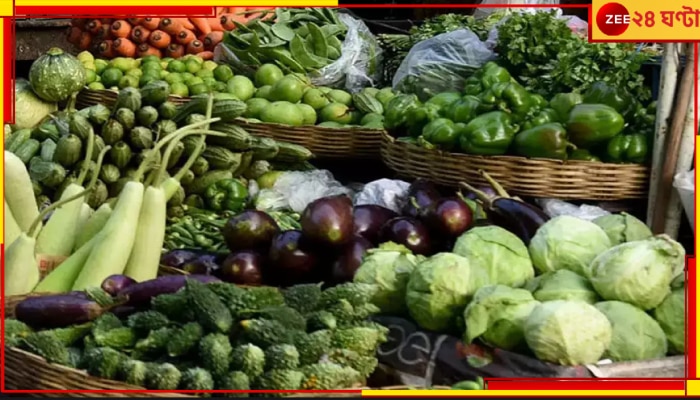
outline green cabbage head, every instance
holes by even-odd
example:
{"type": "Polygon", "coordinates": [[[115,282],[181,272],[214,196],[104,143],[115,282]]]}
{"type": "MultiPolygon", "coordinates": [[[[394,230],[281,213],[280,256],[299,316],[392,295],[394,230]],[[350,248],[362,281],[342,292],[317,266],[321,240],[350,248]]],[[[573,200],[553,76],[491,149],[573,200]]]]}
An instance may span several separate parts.
{"type": "Polygon", "coordinates": [[[671,291],[670,285],[675,276],[674,274],[680,254],[685,254],[683,247],[666,235],[660,235],[646,240],[624,243],[614,247],[600,255],[592,262],[586,273],[593,286],[602,298],[606,300],[616,300],[626,302],[636,306],[646,311],[657,307],[671,291]]]}
{"type": "Polygon", "coordinates": [[[538,359],[562,365],[579,365],[597,363],[601,358],[611,342],[612,334],[612,327],[606,316],[590,304],[579,301],[556,300],[539,304],[525,321],[525,336],[526,342],[538,359]]]}
{"type": "Polygon", "coordinates": [[[539,228],[529,245],[529,250],[535,269],[540,273],[544,273],[563,269],[567,269],[582,275],[585,269],[595,257],[612,247],[609,237],[602,228],[592,222],[569,216],[559,216],[548,221],[539,228]]]}
{"type": "Polygon", "coordinates": [[[667,342],[665,333],[657,322],[651,316],[640,309],[627,303],[616,301],[606,301],[595,304],[596,308],[606,316],[612,325],[612,341],[604,356],[618,362],[656,359],[664,357],[667,352],[667,342]]]}
{"type": "Polygon", "coordinates": [[[474,339],[479,338],[484,342],[492,346],[508,350],[518,349],[525,345],[523,329],[527,318],[539,302],[534,299],[529,291],[522,289],[517,289],[502,285],[484,286],[478,290],[464,312],[464,318],[466,325],[466,331],[464,337],[465,343],[471,343],[474,339]]]}
{"type": "Polygon", "coordinates": [[[31,129],[36,126],[51,113],[57,111],[58,107],[56,103],[47,102],[39,98],[32,90],[29,81],[22,79],[17,79],[15,83],[15,124],[12,126],[14,130],[25,129],[31,129]]]}
{"type": "Polygon", "coordinates": [[[463,256],[472,260],[477,260],[487,270],[492,284],[498,284],[516,287],[521,287],[528,280],[534,277],[534,270],[527,247],[516,235],[498,226],[486,226],[473,228],[459,237],[454,245],[453,253],[463,256]]]}
{"type": "Polygon", "coordinates": [[[676,354],[685,354],[685,288],[673,290],[653,312],[654,317],[665,333],[671,351],[676,354]]]}
{"type": "Polygon", "coordinates": [[[613,245],[634,241],[648,239],[654,235],[644,222],[627,213],[623,212],[619,214],[612,214],[599,217],[592,221],[604,230],[610,239],[613,245]]]}
{"type": "Polygon", "coordinates": [[[418,264],[411,274],[407,286],[406,303],[410,316],[423,329],[441,332],[449,331],[456,327],[457,321],[462,314],[470,299],[478,289],[489,284],[488,274],[484,268],[464,257],[451,253],[439,253],[418,264]]]}
{"type": "Polygon", "coordinates": [[[362,263],[356,272],[354,278],[354,282],[372,284],[376,285],[377,289],[372,301],[382,312],[397,315],[405,313],[406,309],[405,303],[406,289],[409,277],[418,262],[419,258],[414,255],[406,248],[402,246],[396,246],[390,249],[383,245],[383,248],[369,250],[362,263]]]}
{"type": "Polygon", "coordinates": [[[574,272],[567,270],[552,271],[539,276],[529,281],[524,288],[532,292],[535,299],[539,301],[564,300],[577,300],[592,304],[596,303],[600,299],[588,279],[574,272]]]}

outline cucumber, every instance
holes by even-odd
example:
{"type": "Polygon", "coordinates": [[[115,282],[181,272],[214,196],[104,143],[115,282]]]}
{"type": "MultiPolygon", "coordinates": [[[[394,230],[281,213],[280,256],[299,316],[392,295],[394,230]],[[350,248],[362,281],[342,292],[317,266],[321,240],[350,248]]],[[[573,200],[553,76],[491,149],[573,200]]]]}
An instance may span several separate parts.
{"type": "Polygon", "coordinates": [[[25,164],[29,162],[39,151],[41,147],[41,143],[35,139],[28,139],[20,144],[13,153],[25,164]]]}

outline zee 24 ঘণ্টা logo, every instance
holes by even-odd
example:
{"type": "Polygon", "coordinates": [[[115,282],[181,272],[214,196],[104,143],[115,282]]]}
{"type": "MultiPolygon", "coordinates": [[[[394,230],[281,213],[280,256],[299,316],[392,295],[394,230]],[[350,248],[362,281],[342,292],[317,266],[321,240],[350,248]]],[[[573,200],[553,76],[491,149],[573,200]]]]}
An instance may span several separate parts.
{"type": "Polygon", "coordinates": [[[688,28],[695,27],[700,27],[700,10],[687,6],[682,6],[680,11],[659,11],[657,17],[657,12],[653,11],[633,11],[631,14],[626,7],[619,3],[612,2],[605,4],[598,9],[595,21],[600,31],[607,36],[619,36],[626,32],[632,23],[640,28],[653,28],[659,22],[669,27],[674,27],[674,23],[688,28]]]}

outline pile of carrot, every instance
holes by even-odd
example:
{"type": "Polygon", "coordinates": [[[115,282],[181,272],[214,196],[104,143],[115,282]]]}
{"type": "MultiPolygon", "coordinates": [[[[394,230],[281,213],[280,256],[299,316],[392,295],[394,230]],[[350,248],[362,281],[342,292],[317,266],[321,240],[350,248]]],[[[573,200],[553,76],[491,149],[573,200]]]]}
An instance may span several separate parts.
{"type": "Polygon", "coordinates": [[[130,57],[134,58],[152,55],[163,57],[179,58],[187,54],[196,54],[205,59],[213,59],[213,51],[216,45],[223,40],[224,32],[234,30],[238,24],[244,24],[256,18],[266,18],[274,15],[268,11],[275,7],[216,7],[216,17],[206,18],[127,18],[130,16],[122,16],[112,19],[93,19],[81,18],[73,19],[67,34],[69,42],[83,50],[88,50],[101,58],[110,59],[116,57],[130,57]]]}

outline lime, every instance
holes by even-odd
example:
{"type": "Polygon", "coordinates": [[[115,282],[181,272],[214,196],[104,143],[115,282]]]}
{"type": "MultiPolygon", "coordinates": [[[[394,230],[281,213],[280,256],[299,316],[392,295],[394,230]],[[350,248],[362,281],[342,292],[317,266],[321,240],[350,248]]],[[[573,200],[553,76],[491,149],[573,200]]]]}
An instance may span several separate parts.
{"type": "Polygon", "coordinates": [[[296,103],[301,100],[304,90],[304,85],[302,81],[293,76],[286,76],[275,83],[272,87],[270,93],[270,100],[275,101],[285,101],[293,103],[296,103]]]}
{"type": "Polygon", "coordinates": [[[154,62],[158,63],[162,60],[156,56],[152,55],[147,55],[149,56],[146,56],[141,59],[142,65],[148,62],[154,62]]]}
{"type": "Polygon", "coordinates": [[[171,57],[165,57],[161,59],[157,58],[154,59],[158,61],[163,61],[167,63],[169,63],[175,59],[171,57]]]}
{"type": "Polygon", "coordinates": [[[227,92],[227,84],[223,82],[217,82],[219,81],[215,82],[214,89],[215,92],[227,92]]]}
{"type": "Polygon", "coordinates": [[[159,76],[160,79],[165,79],[171,72],[165,70],[161,70],[163,71],[160,71],[158,76],[159,76]]]}
{"type": "Polygon", "coordinates": [[[237,75],[229,79],[227,83],[227,92],[232,94],[239,98],[240,100],[245,101],[253,97],[255,92],[255,88],[253,82],[245,76],[241,75],[237,75]]]}
{"type": "Polygon", "coordinates": [[[189,90],[187,86],[182,82],[176,82],[172,84],[171,83],[170,89],[171,87],[171,94],[174,95],[184,97],[188,97],[189,95],[189,90]]]}
{"type": "Polygon", "coordinates": [[[95,65],[95,71],[98,73],[96,74],[101,74],[108,66],[109,65],[108,61],[101,59],[97,59],[94,61],[95,65]]]}
{"type": "Polygon", "coordinates": [[[208,60],[203,63],[203,69],[209,70],[213,71],[214,70],[218,67],[218,65],[215,61],[209,60],[208,60]]]}
{"type": "Polygon", "coordinates": [[[96,81],[97,75],[95,71],[90,69],[86,69],[86,83],[92,83],[96,81]]]}
{"type": "Polygon", "coordinates": [[[138,78],[134,76],[125,75],[119,80],[118,87],[121,89],[128,87],[137,88],[139,87],[139,78],[138,78]]]}
{"type": "Polygon", "coordinates": [[[166,69],[167,70],[168,68],[169,63],[170,65],[170,61],[161,61],[160,64],[162,69],[166,69]]]}
{"type": "Polygon", "coordinates": [[[167,83],[172,85],[173,83],[178,82],[183,82],[184,80],[183,76],[179,73],[177,73],[173,72],[173,73],[168,74],[164,79],[167,83]]]}
{"type": "Polygon", "coordinates": [[[139,80],[139,85],[142,87],[151,82],[155,81],[160,80],[158,75],[155,73],[151,72],[147,72],[143,74],[139,80]]]}
{"type": "Polygon", "coordinates": [[[254,95],[255,98],[261,98],[269,100],[272,87],[272,86],[268,85],[264,85],[266,86],[259,87],[256,91],[254,95]]]}
{"type": "Polygon", "coordinates": [[[194,74],[201,70],[201,64],[193,58],[189,59],[185,61],[186,70],[189,72],[194,74]]]}
{"type": "Polygon", "coordinates": [[[120,80],[124,76],[123,72],[119,69],[110,67],[103,71],[103,73],[101,76],[103,84],[107,87],[117,86],[120,80]]]}
{"type": "Polygon", "coordinates": [[[188,72],[183,72],[182,74],[183,80],[185,80],[193,78],[195,75],[188,72]]]}
{"type": "Polygon", "coordinates": [[[158,62],[149,61],[141,64],[141,69],[145,71],[150,70],[154,70],[159,71],[163,69],[160,63],[158,62]]]}
{"type": "Polygon", "coordinates": [[[271,64],[264,64],[259,67],[254,76],[255,86],[260,87],[268,85],[272,85],[284,77],[284,73],[282,71],[277,65],[271,64]]]}
{"type": "Polygon", "coordinates": [[[132,67],[131,62],[127,59],[123,57],[116,57],[110,61],[110,67],[119,69],[123,72],[127,72],[132,67]]]}
{"type": "Polygon", "coordinates": [[[317,116],[316,112],[313,107],[307,104],[301,103],[297,105],[303,117],[304,122],[302,123],[305,125],[314,125],[317,120],[317,116]]]}
{"type": "Polygon", "coordinates": [[[202,78],[211,77],[213,78],[214,76],[213,71],[202,69],[193,74],[196,76],[202,78]]]}
{"type": "Polygon", "coordinates": [[[82,64],[85,69],[87,70],[91,70],[95,71],[96,69],[94,62],[87,62],[82,64]]]}
{"type": "Polygon", "coordinates": [[[143,75],[143,71],[140,69],[132,69],[126,72],[127,77],[128,76],[133,76],[139,78],[143,75]]]}
{"type": "Polygon", "coordinates": [[[189,87],[189,91],[190,95],[195,95],[209,93],[209,88],[206,84],[202,83],[201,83],[189,87]]]}
{"type": "Polygon", "coordinates": [[[105,88],[105,86],[100,82],[93,82],[89,84],[88,83],[88,88],[94,90],[104,90],[105,88]]]}
{"type": "Polygon", "coordinates": [[[183,60],[190,60],[190,59],[199,63],[199,64],[203,64],[204,60],[199,56],[194,54],[188,54],[183,57],[183,60]]]}
{"type": "Polygon", "coordinates": [[[203,84],[204,82],[202,78],[197,77],[193,77],[191,78],[186,78],[184,81],[185,84],[189,87],[191,87],[198,84],[203,84]]]}
{"type": "Polygon", "coordinates": [[[208,78],[203,78],[203,83],[208,87],[213,89],[215,84],[218,82],[213,78],[210,78],[206,77],[208,78]]]}
{"type": "Polygon", "coordinates": [[[228,82],[234,75],[234,74],[231,68],[227,65],[218,65],[213,71],[213,75],[215,79],[221,82],[228,82]]]}
{"type": "Polygon", "coordinates": [[[94,62],[95,59],[93,55],[88,51],[83,51],[78,54],[77,54],[76,58],[83,63],[90,62],[94,62]]]}
{"type": "Polygon", "coordinates": [[[185,63],[179,60],[174,60],[168,64],[166,69],[171,72],[185,72],[187,71],[187,67],[185,63]]]}
{"type": "Polygon", "coordinates": [[[243,116],[247,118],[259,118],[262,113],[262,111],[270,105],[270,103],[268,100],[261,98],[252,98],[248,100],[247,99],[246,104],[247,108],[243,116]]]}

